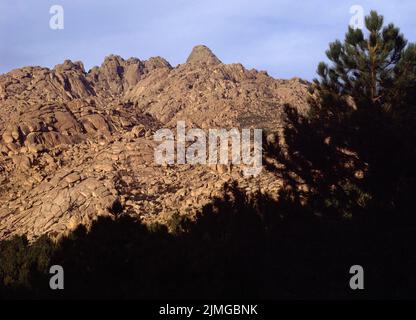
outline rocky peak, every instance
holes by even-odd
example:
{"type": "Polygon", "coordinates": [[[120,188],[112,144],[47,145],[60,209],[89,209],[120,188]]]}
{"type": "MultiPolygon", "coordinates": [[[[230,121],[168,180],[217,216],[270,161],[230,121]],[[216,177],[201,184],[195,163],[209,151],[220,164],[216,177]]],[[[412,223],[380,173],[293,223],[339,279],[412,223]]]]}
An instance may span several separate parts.
{"type": "Polygon", "coordinates": [[[242,167],[222,165],[210,166],[160,166],[154,162],[154,132],[161,128],[175,128],[178,121],[185,121],[187,128],[260,128],[266,131],[268,141],[280,141],[280,130],[285,124],[284,104],[290,104],[301,111],[307,108],[308,86],[298,79],[290,80],[275,79],[262,72],[246,69],[240,64],[225,65],[205,46],[196,46],[185,63],[173,68],[165,59],[158,57],[142,60],[135,58],[124,59],[115,55],[107,57],[102,64],[85,73],[82,63],[67,60],[53,69],[33,67],[20,68],[0,76],[0,240],[19,234],[24,234],[33,239],[43,234],[59,235],[71,230],[80,223],[88,226],[98,215],[112,215],[113,204],[122,205],[124,213],[150,224],[168,222],[177,212],[192,216],[215,198],[223,196],[223,183],[236,181],[249,193],[259,192],[277,194],[281,186],[280,175],[265,170],[254,180],[247,180],[242,175],[242,167]]]}
{"type": "Polygon", "coordinates": [[[147,60],[144,62],[146,67],[147,70],[148,68],[148,71],[159,68],[165,68],[172,69],[172,67],[168,61],[161,57],[157,56],[158,57],[152,57],[147,60]]]}
{"type": "Polygon", "coordinates": [[[203,45],[199,45],[194,47],[192,51],[187,60],[187,64],[202,64],[204,63],[208,65],[215,65],[220,64],[222,63],[209,48],[203,45]]]}
{"type": "Polygon", "coordinates": [[[74,62],[70,60],[66,60],[61,64],[59,64],[54,67],[54,70],[58,72],[70,71],[72,70],[76,71],[80,71],[83,73],[85,73],[84,66],[82,62],[80,61],[76,61],[74,62]]]}
{"type": "Polygon", "coordinates": [[[119,65],[123,64],[124,60],[121,56],[112,54],[110,55],[105,57],[103,64],[102,62],[102,67],[109,64],[114,64],[119,65]]]}

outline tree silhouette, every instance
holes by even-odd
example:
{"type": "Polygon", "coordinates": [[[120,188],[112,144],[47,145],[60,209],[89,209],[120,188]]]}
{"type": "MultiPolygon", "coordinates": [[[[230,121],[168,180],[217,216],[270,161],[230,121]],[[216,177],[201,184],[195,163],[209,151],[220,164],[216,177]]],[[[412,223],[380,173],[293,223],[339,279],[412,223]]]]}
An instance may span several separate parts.
{"type": "Polygon", "coordinates": [[[138,298],[142,299],[185,298],[197,299],[210,298],[395,298],[415,298],[416,270],[414,195],[416,189],[415,152],[416,47],[406,41],[397,28],[390,24],[383,28],[383,18],[374,11],[366,19],[367,33],[349,28],[344,42],[337,41],[331,44],[327,54],[331,64],[321,63],[318,68],[319,78],[314,81],[310,117],[300,116],[293,107],[285,106],[288,124],[285,130],[286,149],[282,151],[277,145],[266,145],[268,157],[278,159],[279,165],[272,161],[267,163],[267,170],[279,170],[285,183],[276,200],[262,193],[249,198],[236,184],[225,187],[226,196],[205,206],[193,221],[174,214],[168,228],[154,224],[150,229],[134,219],[121,214],[122,208],[118,203],[111,208],[112,218],[99,218],[88,231],[83,225],[56,243],[44,236],[30,245],[24,236],[0,242],[0,295],[4,298],[138,298]],[[352,294],[348,289],[349,269],[355,263],[363,264],[366,274],[366,291],[352,294]],[[65,270],[65,291],[55,292],[48,288],[48,265],[61,264],[65,270]],[[309,191],[299,188],[301,183],[308,185],[309,191]]]}
{"type": "Polygon", "coordinates": [[[415,145],[416,137],[414,128],[416,121],[416,45],[408,43],[398,28],[391,24],[383,27],[384,17],[373,11],[365,19],[366,31],[349,27],[343,42],[338,40],[330,44],[326,53],[331,64],[320,62],[317,72],[320,78],[314,80],[311,102],[311,121],[315,127],[319,127],[322,140],[326,138],[334,147],[347,148],[357,153],[359,159],[367,165],[365,180],[367,190],[371,193],[375,204],[379,209],[408,211],[411,190],[415,188],[415,145]]]}

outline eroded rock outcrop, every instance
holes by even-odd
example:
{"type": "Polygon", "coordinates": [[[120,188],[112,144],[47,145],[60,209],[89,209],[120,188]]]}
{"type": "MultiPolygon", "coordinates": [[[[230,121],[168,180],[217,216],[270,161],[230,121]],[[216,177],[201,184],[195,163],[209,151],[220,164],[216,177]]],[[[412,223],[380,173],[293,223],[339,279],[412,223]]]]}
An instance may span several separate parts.
{"type": "Polygon", "coordinates": [[[256,70],[247,70],[240,64],[223,64],[206,46],[196,46],[185,63],[173,68],[164,58],[157,57],[144,61],[134,58],[126,60],[118,56],[108,56],[101,65],[86,72],[82,63],[67,60],[51,69],[36,67],[21,68],[0,76],[0,240],[18,234],[26,234],[31,240],[43,234],[58,236],[72,230],[80,223],[88,225],[100,215],[116,216],[120,214],[129,214],[148,223],[168,223],[173,214],[192,216],[214,198],[222,196],[224,184],[236,182],[249,194],[262,193],[276,196],[284,183],[280,174],[263,170],[259,176],[248,178],[244,176],[241,166],[213,165],[157,165],[154,160],[154,132],[161,128],[175,128],[177,121],[185,121],[188,127],[203,128],[264,128],[268,143],[276,143],[285,125],[284,104],[291,104],[304,113],[307,109],[308,83],[300,79],[278,80],[256,70]]]}

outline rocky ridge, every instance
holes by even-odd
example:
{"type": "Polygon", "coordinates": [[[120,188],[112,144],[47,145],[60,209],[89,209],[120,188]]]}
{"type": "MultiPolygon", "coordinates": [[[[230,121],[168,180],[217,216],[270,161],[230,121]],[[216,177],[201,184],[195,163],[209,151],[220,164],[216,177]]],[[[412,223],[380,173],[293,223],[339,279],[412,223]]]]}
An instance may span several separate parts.
{"type": "Polygon", "coordinates": [[[82,63],[67,61],[51,69],[38,67],[24,67],[0,76],[0,240],[18,234],[26,234],[31,240],[43,234],[58,236],[72,230],[80,223],[88,225],[99,216],[129,214],[149,223],[168,223],[174,214],[192,216],[215,197],[222,197],[224,183],[236,182],[249,194],[260,192],[275,196],[285,183],[279,174],[265,170],[258,176],[249,178],[243,176],[241,167],[221,165],[155,165],[153,133],[160,128],[175,128],[177,121],[184,120],[189,128],[263,128],[269,141],[281,140],[280,134],[285,125],[284,104],[290,104],[303,113],[307,111],[308,83],[300,79],[282,80],[272,78],[265,72],[245,69],[241,64],[223,64],[206,46],[196,46],[186,62],[173,68],[164,58],[157,57],[144,61],[134,58],[126,60],[118,56],[108,56],[101,65],[86,72],[82,63]]]}

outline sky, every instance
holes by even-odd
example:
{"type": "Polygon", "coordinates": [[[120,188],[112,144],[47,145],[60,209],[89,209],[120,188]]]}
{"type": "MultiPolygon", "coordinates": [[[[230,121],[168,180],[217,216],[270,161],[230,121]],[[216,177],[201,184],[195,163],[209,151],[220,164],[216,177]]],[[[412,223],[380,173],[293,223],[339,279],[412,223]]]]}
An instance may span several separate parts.
{"type": "Polygon", "coordinates": [[[266,71],[275,78],[300,77],[309,80],[315,77],[316,68],[319,62],[325,60],[325,52],[329,43],[337,39],[343,39],[353,14],[349,12],[352,5],[361,5],[366,15],[373,9],[384,15],[386,23],[392,22],[400,28],[408,40],[416,43],[416,0],[333,1],[325,0],[310,0],[306,1],[286,0],[158,0],[147,1],[137,0],[0,0],[0,74],[27,65],[51,67],[67,59],[83,61],[87,71],[95,65],[100,65],[108,54],[118,54],[125,58],[136,57],[143,60],[153,56],[162,56],[174,66],[185,62],[194,45],[205,44],[225,63],[241,62],[245,67],[266,71]],[[49,11],[52,5],[60,5],[64,10],[64,29],[50,29],[50,21],[53,16],[49,11]]]}

